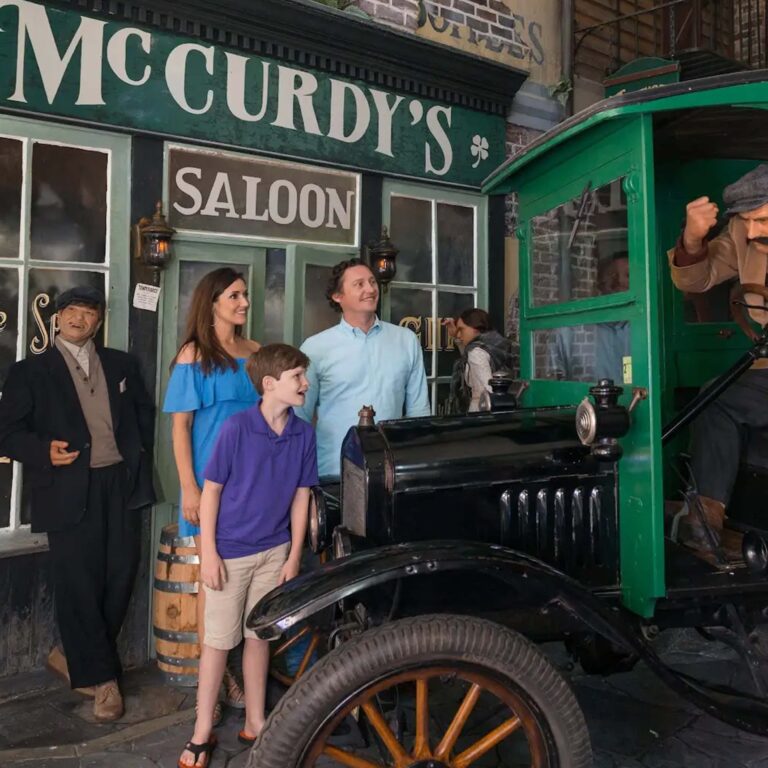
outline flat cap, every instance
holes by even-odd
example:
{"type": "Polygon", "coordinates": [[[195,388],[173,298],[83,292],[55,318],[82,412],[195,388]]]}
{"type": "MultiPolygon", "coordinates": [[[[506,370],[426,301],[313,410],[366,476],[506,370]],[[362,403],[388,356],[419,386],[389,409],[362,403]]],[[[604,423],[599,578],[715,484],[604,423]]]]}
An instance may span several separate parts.
{"type": "Polygon", "coordinates": [[[723,194],[723,200],[727,207],[726,214],[733,214],[753,210],[768,204],[768,164],[761,164],[725,188],[723,194]]]}
{"type": "Polygon", "coordinates": [[[61,293],[56,299],[55,306],[58,312],[72,304],[83,304],[97,306],[103,310],[106,304],[104,295],[99,289],[88,286],[76,286],[61,293]]]}

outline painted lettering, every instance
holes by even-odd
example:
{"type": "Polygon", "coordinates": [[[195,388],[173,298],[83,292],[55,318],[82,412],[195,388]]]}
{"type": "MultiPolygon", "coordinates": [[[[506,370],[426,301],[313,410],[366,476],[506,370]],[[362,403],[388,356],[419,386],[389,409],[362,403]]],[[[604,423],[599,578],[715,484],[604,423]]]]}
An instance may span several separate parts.
{"type": "Polygon", "coordinates": [[[205,65],[205,70],[209,75],[213,75],[214,69],[214,47],[201,45],[193,43],[186,43],[175,47],[170,53],[166,61],[165,74],[166,82],[170,93],[178,105],[187,112],[197,115],[203,114],[209,110],[213,102],[213,92],[210,88],[207,92],[204,105],[200,108],[192,107],[187,100],[186,87],[187,61],[191,53],[202,54],[205,65]]]}
{"type": "Polygon", "coordinates": [[[328,137],[347,143],[355,143],[361,139],[367,131],[370,123],[370,108],[364,92],[359,86],[341,81],[331,79],[330,122],[328,137]],[[351,94],[353,98],[355,107],[354,116],[354,124],[349,134],[345,134],[345,125],[347,94],[351,94]]]}
{"type": "Polygon", "coordinates": [[[545,55],[544,48],[541,41],[542,25],[537,22],[531,22],[528,27],[528,31],[531,44],[530,55],[532,60],[537,64],[543,64],[545,55]]]}
{"type": "Polygon", "coordinates": [[[449,137],[446,132],[446,128],[450,128],[452,111],[450,107],[434,106],[427,111],[426,120],[427,126],[443,154],[443,163],[442,167],[436,167],[432,161],[432,149],[429,142],[425,142],[425,171],[440,176],[444,175],[450,170],[453,160],[453,152],[449,137]],[[445,116],[445,128],[440,121],[440,115],[445,116]]]}
{"type": "Polygon", "coordinates": [[[312,228],[318,228],[322,226],[325,218],[326,198],[324,190],[318,184],[307,184],[302,187],[299,196],[299,218],[305,226],[312,228]]]}
{"type": "Polygon", "coordinates": [[[229,180],[228,174],[224,172],[218,172],[215,177],[205,208],[200,210],[200,214],[204,216],[219,216],[219,210],[224,210],[226,218],[240,218],[238,213],[236,212],[229,180]]]}
{"type": "Polygon", "coordinates": [[[178,189],[184,194],[191,198],[192,202],[190,206],[182,206],[178,202],[174,202],[173,206],[181,215],[193,215],[197,213],[202,206],[202,195],[196,186],[185,179],[187,175],[193,176],[199,180],[203,177],[201,169],[193,167],[183,167],[178,170],[175,177],[175,183],[178,189]]]}
{"type": "Polygon", "coordinates": [[[148,82],[151,72],[151,67],[147,64],[144,68],[141,77],[137,79],[132,78],[128,73],[127,66],[127,50],[129,38],[134,36],[138,38],[143,51],[148,55],[151,50],[151,33],[138,29],[129,27],[117,31],[111,38],[107,45],[107,60],[112,70],[116,76],[128,85],[140,86],[148,82]]]}
{"type": "Polygon", "coordinates": [[[402,96],[395,96],[394,101],[390,106],[389,99],[389,95],[385,92],[374,89],[369,89],[378,113],[378,143],[375,151],[393,158],[392,145],[392,131],[393,117],[397,109],[403,100],[402,96]]]}
{"type": "Polygon", "coordinates": [[[18,34],[15,90],[8,100],[27,103],[24,88],[25,59],[28,39],[37,63],[48,103],[53,104],[66,71],[76,51],[80,48],[80,72],[77,105],[103,105],[102,90],[102,68],[103,42],[105,22],[81,16],[79,26],[62,57],[59,52],[45,7],[23,0],[0,0],[0,7],[13,6],[18,8],[18,34]]]}
{"type": "Polygon", "coordinates": [[[258,196],[258,186],[261,182],[261,178],[243,175],[242,178],[246,186],[245,203],[245,210],[241,219],[259,221],[268,221],[268,213],[266,209],[260,214],[256,214],[256,204],[258,196]]]}
{"type": "Polygon", "coordinates": [[[296,219],[297,203],[297,192],[296,188],[290,181],[284,180],[278,180],[273,183],[269,191],[269,213],[271,220],[279,224],[285,225],[290,224],[296,219]],[[281,197],[281,191],[285,190],[285,195],[283,195],[284,207],[284,213],[280,211],[281,197]]]}
{"type": "Polygon", "coordinates": [[[270,63],[262,60],[261,103],[259,112],[255,114],[249,113],[245,105],[246,79],[247,64],[251,60],[247,57],[228,52],[226,52],[227,64],[227,86],[226,95],[227,105],[231,113],[238,119],[250,122],[257,122],[262,120],[266,113],[268,103],[270,63]]]}
{"type": "Polygon", "coordinates": [[[312,97],[317,90],[318,84],[317,78],[309,73],[278,65],[278,108],[276,117],[272,125],[296,131],[295,118],[295,107],[298,106],[303,124],[304,132],[322,136],[314,109],[312,97]]]}
{"type": "Polygon", "coordinates": [[[335,228],[340,227],[346,230],[350,229],[351,225],[354,201],[355,196],[353,191],[347,191],[346,196],[346,201],[343,203],[337,189],[327,188],[326,191],[328,195],[328,219],[326,225],[329,228],[335,228]]]}

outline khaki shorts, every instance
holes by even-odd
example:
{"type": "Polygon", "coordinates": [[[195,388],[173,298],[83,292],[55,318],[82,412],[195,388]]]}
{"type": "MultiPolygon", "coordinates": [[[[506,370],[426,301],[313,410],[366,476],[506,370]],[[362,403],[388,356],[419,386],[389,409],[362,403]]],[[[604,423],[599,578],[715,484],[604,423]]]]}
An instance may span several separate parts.
{"type": "Polygon", "coordinates": [[[210,647],[227,651],[237,646],[243,637],[257,638],[256,634],[245,627],[245,622],[252,609],[260,599],[277,585],[281,570],[287,558],[291,543],[287,542],[251,556],[223,560],[228,577],[221,590],[212,590],[205,586],[205,634],[204,643],[210,647]]]}

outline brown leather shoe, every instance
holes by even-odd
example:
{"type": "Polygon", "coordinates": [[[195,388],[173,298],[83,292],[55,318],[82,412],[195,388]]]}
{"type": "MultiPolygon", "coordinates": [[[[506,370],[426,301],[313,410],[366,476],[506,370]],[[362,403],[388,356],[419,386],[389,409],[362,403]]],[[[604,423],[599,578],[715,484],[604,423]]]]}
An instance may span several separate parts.
{"type": "Polygon", "coordinates": [[[107,722],[119,719],[124,714],[124,706],[123,699],[116,680],[110,680],[108,682],[95,686],[94,715],[95,719],[102,722],[107,722]]]}
{"type": "MultiPolygon", "coordinates": [[[[46,666],[49,670],[64,680],[67,684],[71,684],[68,669],[67,661],[62,649],[58,646],[54,646],[50,652],[47,659],[46,666]]],[[[75,692],[88,697],[95,697],[95,687],[91,686],[90,687],[74,688],[75,692]]]]}
{"type": "Polygon", "coordinates": [[[681,543],[695,550],[700,550],[707,553],[713,552],[714,547],[720,546],[725,514],[725,508],[724,504],[716,500],[703,496],[698,496],[706,523],[706,528],[697,510],[691,509],[690,504],[695,503],[692,498],[688,503],[689,507],[688,512],[681,520],[679,530],[681,543]]]}

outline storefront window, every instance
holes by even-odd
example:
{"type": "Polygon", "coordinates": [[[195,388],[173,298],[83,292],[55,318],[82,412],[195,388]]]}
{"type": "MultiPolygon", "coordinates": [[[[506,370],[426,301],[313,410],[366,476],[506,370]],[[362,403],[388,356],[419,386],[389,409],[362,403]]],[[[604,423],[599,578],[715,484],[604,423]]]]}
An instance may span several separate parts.
{"type": "Polygon", "coordinates": [[[385,216],[392,241],[399,250],[396,277],[389,290],[390,321],[413,330],[420,339],[429,386],[433,412],[442,413],[448,396],[448,385],[458,352],[443,323],[447,318],[455,318],[464,310],[475,306],[486,307],[485,267],[487,258],[485,242],[486,214],[485,200],[479,196],[441,191],[437,194],[411,186],[393,184],[385,193],[385,216]]]}
{"type": "Polygon", "coordinates": [[[335,325],[339,322],[340,316],[330,305],[325,294],[328,282],[331,276],[332,270],[331,266],[310,263],[305,265],[305,282],[303,316],[303,338],[305,339],[335,325]]]}
{"type": "Polygon", "coordinates": [[[284,326],[286,275],[286,250],[282,248],[267,248],[266,253],[266,264],[264,310],[264,343],[274,343],[284,341],[284,326]]]}
{"type": "MultiPolygon", "coordinates": [[[[0,126],[0,188],[0,387],[5,381],[9,368],[16,360],[48,351],[56,336],[55,303],[58,294],[76,285],[90,285],[104,291],[111,306],[106,325],[115,327],[111,339],[118,340],[125,331],[126,301],[110,297],[111,283],[127,293],[122,276],[125,265],[115,267],[110,227],[120,232],[120,253],[127,256],[127,190],[125,184],[110,183],[110,173],[127,172],[129,141],[54,125],[2,118],[0,126]],[[119,211],[111,215],[117,199],[123,201],[119,211]],[[119,147],[119,168],[115,167],[115,147],[119,147]]],[[[0,549],[13,550],[19,534],[29,536],[24,527],[29,523],[29,508],[21,467],[0,456],[0,549]]]]}
{"type": "Polygon", "coordinates": [[[541,306],[629,290],[627,230],[627,204],[621,178],[594,190],[587,184],[579,196],[531,220],[531,293],[533,306],[541,306]]]}

